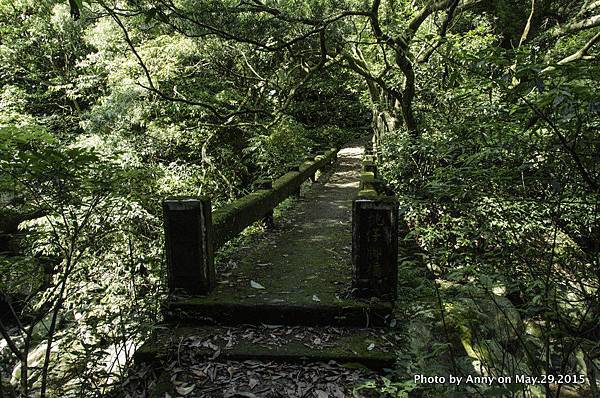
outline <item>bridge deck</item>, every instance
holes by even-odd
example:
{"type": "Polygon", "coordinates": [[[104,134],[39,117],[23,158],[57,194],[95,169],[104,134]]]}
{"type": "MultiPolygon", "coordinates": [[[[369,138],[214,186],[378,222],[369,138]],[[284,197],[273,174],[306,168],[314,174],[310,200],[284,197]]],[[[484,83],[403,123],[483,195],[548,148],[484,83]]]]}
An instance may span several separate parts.
{"type": "Polygon", "coordinates": [[[240,249],[229,258],[228,266],[218,269],[218,286],[210,295],[176,300],[168,304],[167,317],[172,316],[171,320],[192,320],[197,323],[202,318],[225,324],[239,323],[334,324],[365,326],[369,323],[381,323],[391,307],[382,303],[367,303],[350,298],[351,278],[351,255],[352,201],[356,196],[358,189],[362,147],[351,147],[340,150],[338,160],[332,170],[321,176],[288,213],[290,217],[285,220],[277,222],[277,226],[251,247],[240,249]]]}
{"type": "Polygon", "coordinates": [[[235,255],[236,268],[220,273],[219,282],[213,296],[233,298],[250,303],[263,303],[314,304],[319,300],[323,303],[334,303],[346,296],[351,284],[351,211],[352,199],[356,196],[358,189],[358,177],[360,166],[360,148],[347,148],[340,152],[333,170],[322,176],[304,195],[290,213],[291,217],[280,224],[251,250],[243,250],[235,255]],[[251,286],[251,280],[265,287],[265,289],[256,289],[251,286]]]}
{"type": "Polygon", "coordinates": [[[362,149],[349,147],[339,151],[337,163],[311,186],[275,226],[246,247],[241,247],[225,259],[227,266],[217,268],[218,287],[207,296],[173,297],[166,304],[165,313],[167,324],[156,330],[154,336],[135,352],[136,361],[165,365],[187,354],[190,365],[217,358],[223,360],[254,360],[283,362],[332,361],[339,363],[360,363],[375,369],[390,367],[395,361],[396,340],[390,325],[393,304],[387,302],[357,300],[351,296],[352,202],[358,191],[362,149]]]}

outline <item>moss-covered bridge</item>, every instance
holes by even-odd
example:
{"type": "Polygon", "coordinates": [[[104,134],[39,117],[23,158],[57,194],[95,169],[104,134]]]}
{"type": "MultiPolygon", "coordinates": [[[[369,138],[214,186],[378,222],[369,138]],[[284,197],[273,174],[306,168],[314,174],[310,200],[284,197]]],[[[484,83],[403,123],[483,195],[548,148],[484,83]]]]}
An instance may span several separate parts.
{"type": "Polygon", "coordinates": [[[396,200],[387,194],[384,184],[378,179],[371,149],[357,146],[330,150],[305,160],[303,164],[291,167],[288,173],[274,181],[260,181],[255,192],[220,209],[212,210],[208,198],[167,198],[164,203],[167,267],[171,294],[164,308],[166,323],[136,354],[136,361],[163,365],[181,353],[182,347],[200,358],[247,359],[291,361],[335,361],[339,363],[360,363],[372,368],[390,367],[395,360],[393,338],[387,334],[387,327],[392,321],[392,304],[396,295],[398,224],[398,208],[396,200]],[[243,329],[245,325],[271,325],[306,326],[314,336],[328,335],[328,344],[314,346],[294,334],[277,338],[277,345],[257,340],[254,333],[239,333],[235,339],[229,338],[232,326],[243,329]],[[263,219],[269,230],[250,245],[238,247],[215,272],[214,253],[248,226],[263,219]],[[273,220],[273,209],[290,195],[297,198],[283,219],[273,220]]]}

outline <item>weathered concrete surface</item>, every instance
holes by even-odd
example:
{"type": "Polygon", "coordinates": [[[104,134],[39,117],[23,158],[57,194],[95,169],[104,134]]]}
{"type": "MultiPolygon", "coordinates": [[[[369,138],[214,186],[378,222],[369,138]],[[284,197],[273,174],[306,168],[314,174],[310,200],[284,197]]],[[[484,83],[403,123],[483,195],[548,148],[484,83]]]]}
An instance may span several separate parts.
{"type": "Polygon", "coordinates": [[[397,297],[398,269],[398,202],[395,196],[386,185],[384,181],[377,179],[378,172],[376,164],[372,160],[372,156],[368,155],[363,157],[362,171],[359,184],[359,195],[353,203],[353,255],[353,286],[358,297],[377,297],[383,300],[394,301],[397,297]]]}
{"type": "Polygon", "coordinates": [[[227,327],[180,327],[176,329],[158,329],[153,339],[136,351],[134,359],[138,363],[151,363],[159,365],[169,362],[183,352],[190,354],[199,359],[235,360],[241,361],[249,359],[267,361],[292,362],[328,362],[333,360],[340,364],[349,363],[358,363],[375,370],[393,366],[396,360],[396,341],[391,330],[377,328],[365,329],[324,327],[326,328],[296,327],[263,327],[242,326],[233,328],[227,327]]]}
{"type": "Polygon", "coordinates": [[[239,322],[240,316],[244,314],[243,321],[254,323],[309,324],[344,324],[364,327],[373,324],[384,324],[384,319],[391,311],[391,305],[387,303],[358,301],[350,297],[352,270],[351,254],[352,236],[352,201],[358,192],[362,150],[359,146],[341,149],[338,155],[338,161],[331,171],[321,176],[288,213],[292,216],[284,222],[275,219],[277,226],[251,248],[243,249],[234,254],[229,263],[236,265],[231,269],[217,270],[217,288],[209,296],[175,300],[167,304],[166,316],[169,321],[180,320],[231,324],[239,322]],[[261,290],[251,286],[252,280],[265,288],[261,290]]]}
{"type": "Polygon", "coordinates": [[[353,253],[354,277],[353,286],[357,289],[358,297],[377,297],[384,300],[396,300],[397,293],[398,274],[397,270],[398,252],[398,203],[395,197],[382,196],[371,199],[359,198],[354,201],[353,210],[353,253]]]}
{"type": "Polygon", "coordinates": [[[169,290],[182,289],[191,294],[204,294],[212,290],[215,285],[215,273],[211,235],[209,231],[211,223],[211,204],[209,199],[201,198],[187,197],[183,198],[167,198],[163,203],[163,208],[166,250],[169,290]]]}
{"type": "Polygon", "coordinates": [[[253,223],[260,220],[286,198],[298,192],[303,182],[314,176],[315,172],[325,167],[335,160],[336,150],[329,150],[302,164],[295,166],[288,173],[273,181],[271,189],[256,191],[246,196],[221,207],[213,212],[213,240],[215,251],[227,242],[253,223]]]}

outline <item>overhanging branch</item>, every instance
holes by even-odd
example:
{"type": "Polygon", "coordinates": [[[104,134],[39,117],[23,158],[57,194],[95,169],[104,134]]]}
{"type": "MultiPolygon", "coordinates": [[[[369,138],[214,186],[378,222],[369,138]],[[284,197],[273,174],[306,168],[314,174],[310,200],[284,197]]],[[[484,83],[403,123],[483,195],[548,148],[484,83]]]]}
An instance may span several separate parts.
{"type": "MultiPolygon", "coordinates": [[[[600,32],[599,32],[589,40],[583,47],[573,54],[564,58],[557,62],[557,65],[564,65],[568,63],[583,59],[586,59],[588,53],[591,48],[600,41],[600,32]]],[[[546,74],[555,70],[556,70],[556,66],[548,66],[539,73],[542,74],[546,74]]]]}

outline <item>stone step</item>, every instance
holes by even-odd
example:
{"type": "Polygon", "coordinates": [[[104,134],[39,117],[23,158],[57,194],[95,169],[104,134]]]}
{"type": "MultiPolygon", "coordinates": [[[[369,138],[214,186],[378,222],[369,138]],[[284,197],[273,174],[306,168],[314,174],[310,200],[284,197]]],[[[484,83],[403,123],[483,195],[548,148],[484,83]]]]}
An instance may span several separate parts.
{"type": "Polygon", "coordinates": [[[255,326],[248,325],[237,327],[169,327],[159,328],[154,334],[134,355],[135,363],[147,363],[164,366],[172,361],[199,362],[208,360],[221,361],[231,360],[240,361],[249,360],[294,363],[321,362],[330,363],[360,365],[376,370],[392,367],[396,359],[395,354],[397,341],[393,331],[387,328],[368,328],[300,327],[267,325],[255,326]]]}
{"type": "Polygon", "coordinates": [[[215,325],[266,324],[282,325],[333,326],[359,327],[386,326],[391,321],[393,305],[388,302],[372,302],[356,300],[345,300],[334,303],[262,303],[255,301],[247,301],[207,296],[202,296],[168,302],[163,311],[167,322],[174,324],[215,325]]]}

